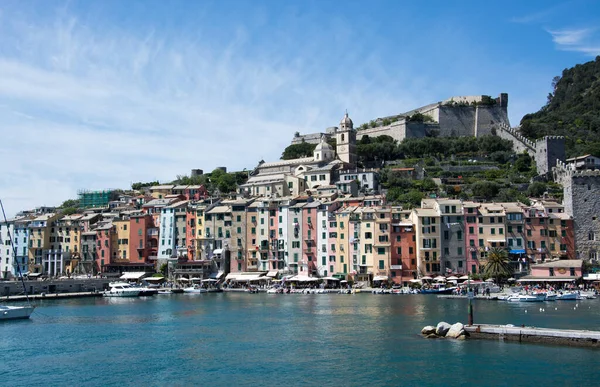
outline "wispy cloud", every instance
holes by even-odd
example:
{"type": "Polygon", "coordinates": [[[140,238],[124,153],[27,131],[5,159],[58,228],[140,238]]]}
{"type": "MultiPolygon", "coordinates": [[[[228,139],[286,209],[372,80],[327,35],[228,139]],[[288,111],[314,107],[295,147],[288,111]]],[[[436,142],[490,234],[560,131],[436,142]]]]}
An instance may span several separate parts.
{"type": "Polygon", "coordinates": [[[319,44],[321,31],[306,31],[312,44],[280,46],[248,44],[252,36],[240,25],[226,44],[215,47],[214,42],[182,35],[170,36],[153,31],[142,34],[80,23],[75,16],[62,13],[48,22],[28,22],[4,15],[0,33],[4,37],[0,44],[0,162],[11,171],[0,175],[0,186],[10,212],[38,205],[55,205],[76,195],[77,189],[127,188],[131,182],[157,179],[164,181],[197,167],[209,171],[218,166],[226,166],[232,170],[254,167],[259,159],[277,159],[295,131],[314,132],[336,124],[346,107],[358,123],[378,114],[389,114],[432,100],[431,96],[412,87],[409,76],[397,76],[391,81],[388,74],[377,74],[379,62],[362,56],[365,49],[352,33],[338,35],[340,49],[327,51],[319,44]],[[353,82],[341,71],[335,76],[326,78],[318,68],[326,62],[352,65],[355,76],[365,82],[353,82]],[[351,41],[355,50],[343,50],[351,41]],[[386,82],[387,90],[379,86],[386,82]]]}
{"type": "Polygon", "coordinates": [[[546,30],[552,37],[552,39],[556,46],[559,50],[581,52],[587,55],[595,56],[600,54],[600,40],[596,35],[597,28],[579,28],[577,29],[546,30]]]}

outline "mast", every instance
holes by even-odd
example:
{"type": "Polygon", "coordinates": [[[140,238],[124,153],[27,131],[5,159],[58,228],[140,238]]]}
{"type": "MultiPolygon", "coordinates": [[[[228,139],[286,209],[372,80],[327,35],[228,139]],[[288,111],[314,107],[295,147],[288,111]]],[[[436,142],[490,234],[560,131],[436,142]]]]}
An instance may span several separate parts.
{"type": "Polygon", "coordinates": [[[0,200],[0,206],[4,220],[7,225],[7,234],[10,241],[12,252],[13,250],[13,260],[16,261],[18,274],[20,278],[28,304],[30,304],[30,302],[24,280],[19,262],[17,258],[17,251],[11,234],[10,233],[10,229],[8,226],[8,222],[3,205],[1,198],[0,200]]]}

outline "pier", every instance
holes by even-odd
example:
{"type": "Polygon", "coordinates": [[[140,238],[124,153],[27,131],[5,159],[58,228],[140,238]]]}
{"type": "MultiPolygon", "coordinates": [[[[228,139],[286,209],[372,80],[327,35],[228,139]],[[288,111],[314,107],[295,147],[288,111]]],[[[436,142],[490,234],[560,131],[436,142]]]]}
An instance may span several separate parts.
{"type": "Polygon", "coordinates": [[[571,346],[600,348],[600,331],[576,330],[545,328],[505,325],[481,324],[475,324],[470,326],[464,326],[465,331],[469,333],[471,338],[476,339],[484,339],[519,342],[571,346]]]}
{"type": "MultiPolygon", "coordinates": [[[[466,299],[470,298],[466,295],[439,295],[436,297],[440,298],[447,299],[466,299]]],[[[498,295],[492,296],[478,295],[476,296],[471,297],[472,299],[483,300],[498,300],[498,295]]]]}
{"type": "MultiPolygon", "coordinates": [[[[37,300],[60,299],[78,298],[91,297],[101,297],[103,293],[95,291],[89,292],[83,292],[61,293],[54,293],[48,294],[44,293],[38,294],[33,294],[28,296],[29,300],[37,300]]],[[[1,297],[0,302],[22,302],[27,301],[27,297],[24,295],[14,295],[10,296],[1,297]]]]}

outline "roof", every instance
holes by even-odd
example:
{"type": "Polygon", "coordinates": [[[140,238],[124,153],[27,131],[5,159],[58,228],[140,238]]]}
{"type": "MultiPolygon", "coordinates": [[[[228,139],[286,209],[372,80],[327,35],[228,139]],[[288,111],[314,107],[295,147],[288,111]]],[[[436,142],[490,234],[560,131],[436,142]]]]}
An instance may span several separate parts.
{"type": "Polygon", "coordinates": [[[420,208],[413,209],[417,216],[422,216],[435,217],[439,216],[438,212],[437,211],[433,209],[421,208],[420,208]]]}
{"type": "Polygon", "coordinates": [[[142,205],[142,207],[149,207],[164,206],[168,205],[174,201],[174,199],[173,198],[169,198],[167,199],[155,199],[148,202],[142,205]]]}
{"type": "Polygon", "coordinates": [[[206,210],[206,214],[215,214],[226,213],[231,212],[231,208],[228,206],[217,206],[213,208],[207,211],[206,210]]]}
{"type": "Polygon", "coordinates": [[[561,268],[582,267],[583,263],[583,260],[556,260],[558,261],[554,261],[546,262],[541,264],[537,264],[531,265],[532,270],[533,269],[538,268],[561,268]]]}
{"type": "Polygon", "coordinates": [[[151,185],[150,190],[156,190],[171,189],[175,186],[173,185],[158,185],[154,186],[152,186],[151,185]]]}
{"type": "Polygon", "coordinates": [[[565,161],[569,162],[581,160],[593,156],[590,154],[586,154],[586,155],[574,157],[573,158],[569,158],[565,161]]]}
{"type": "Polygon", "coordinates": [[[184,205],[187,205],[189,201],[178,201],[180,202],[176,202],[167,206],[167,208],[176,208],[180,207],[184,205]]]}
{"type": "Polygon", "coordinates": [[[313,163],[314,161],[313,157],[306,157],[302,158],[287,160],[283,160],[272,162],[266,162],[261,164],[256,168],[265,168],[279,166],[293,165],[300,164],[309,163],[313,163]]]}

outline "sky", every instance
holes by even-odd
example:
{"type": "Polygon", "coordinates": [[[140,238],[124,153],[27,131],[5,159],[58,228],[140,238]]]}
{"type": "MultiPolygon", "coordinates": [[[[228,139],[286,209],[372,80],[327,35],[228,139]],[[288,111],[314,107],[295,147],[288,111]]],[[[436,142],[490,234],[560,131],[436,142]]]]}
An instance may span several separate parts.
{"type": "Polygon", "coordinates": [[[553,78],[567,68],[600,56],[600,3],[596,1],[367,1],[226,1],[105,0],[101,1],[3,0],[0,4],[0,195],[9,216],[23,210],[76,198],[79,189],[129,188],[134,181],[168,182],[197,168],[209,172],[221,165],[232,171],[254,168],[259,160],[276,161],[296,132],[313,133],[338,124],[346,109],[357,126],[374,118],[397,114],[454,96],[508,93],[511,125],[516,126],[524,114],[534,112],[544,105],[553,78]]]}

